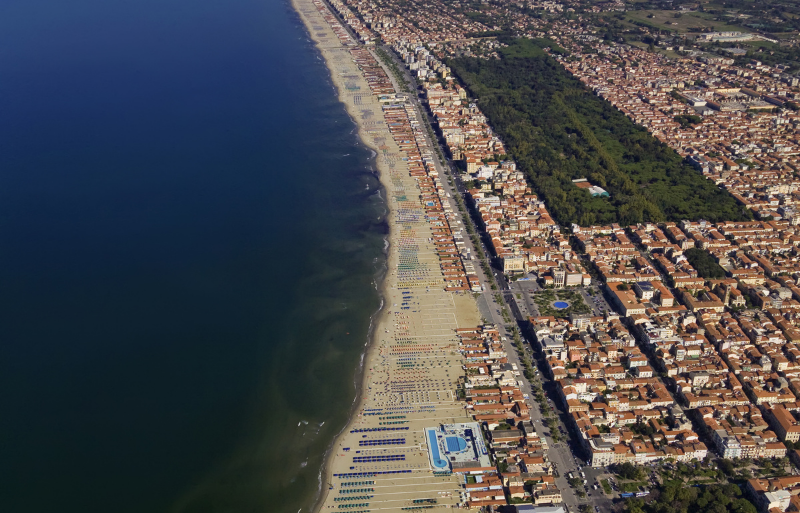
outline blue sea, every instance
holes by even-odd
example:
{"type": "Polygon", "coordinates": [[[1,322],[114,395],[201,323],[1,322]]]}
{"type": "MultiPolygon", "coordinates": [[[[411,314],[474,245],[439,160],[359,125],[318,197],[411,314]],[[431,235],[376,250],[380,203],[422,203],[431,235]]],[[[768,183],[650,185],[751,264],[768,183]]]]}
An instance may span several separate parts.
{"type": "Polygon", "coordinates": [[[0,511],[32,513],[153,512],[308,512],[316,496],[325,449],[345,424],[353,401],[371,318],[381,303],[376,287],[384,272],[385,208],[368,149],[361,145],[320,57],[287,0],[3,0],[0,11],[0,511]]]}

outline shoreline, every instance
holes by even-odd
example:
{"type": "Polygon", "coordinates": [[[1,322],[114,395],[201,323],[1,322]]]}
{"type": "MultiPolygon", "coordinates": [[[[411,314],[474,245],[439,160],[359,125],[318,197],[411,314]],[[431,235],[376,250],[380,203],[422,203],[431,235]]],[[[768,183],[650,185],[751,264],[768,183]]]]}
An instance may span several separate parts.
{"type": "MultiPolygon", "coordinates": [[[[373,152],[371,159],[374,163],[374,170],[381,188],[386,193],[383,198],[386,208],[384,218],[388,227],[384,252],[386,266],[381,275],[376,276],[376,287],[380,300],[380,307],[370,317],[370,324],[363,352],[354,375],[355,396],[348,413],[348,421],[332,439],[323,456],[323,464],[318,474],[318,482],[317,491],[311,508],[311,512],[321,512],[325,501],[324,483],[332,481],[332,454],[336,446],[340,444],[348,428],[353,422],[359,409],[363,406],[368,379],[366,369],[376,345],[375,341],[379,328],[387,321],[388,301],[388,284],[395,255],[392,237],[395,229],[391,220],[392,211],[388,194],[387,173],[379,158],[379,147],[365,137],[364,128],[356,116],[353,105],[347,99],[343,91],[344,83],[336,73],[328,57],[323,50],[319,39],[312,31],[312,27],[298,3],[305,0],[290,0],[290,4],[302,22],[307,34],[322,58],[336,91],[339,101],[343,104],[348,115],[356,126],[357,135],[360,141],[373,152]]],[[[309,0],[305,1],[313,7],[313,3],[309,0]]]]}
{"type": "Polygon", "coordinates": [[[376,285],[382,306],[370,317],[370,328],[362,357],[354,376],[355,394],[346,425],[336,434],[325,452],[312,512],[341,507],[336,501],[358,499],[380,502],[380,509],[401,509],[420,497],[436,497],[440,507],[451,507],[460,501],[460,483],[455,475],[436,475],[431,468],[423,428],[449,422],[468,422],[472,420],[454,394],[457,381],[463,374],[455,329],[481,324],[476,302],[469,291],[447,289],[447,278],[441,266],[442,256],[436,241],[441,230],[449,231],[449,222],[423,204],[423,192],[412,156],[420,157],[415,141],[410,152],[407,139],[417,118],[404,104],[388,106],[377,99],[386,90],[373,87],[378,66],[391,79],[383,64],[365,46],[356,43],[326,3],[319,0],[294,0],[290,1],[324,61],[340,101],[355,124],[359,140],[373,152],[380,187],[385,191],[386,221],[388,228],[384,276],[376,285]],[[370,476],[370,497],[344,495],[334,498],[337,486],[353,486],[355,475],[370,476]],[[378,422],[382,419],[408,419],[378,422]],[[401,454],[387,455],[388,450],[401,454]]]}

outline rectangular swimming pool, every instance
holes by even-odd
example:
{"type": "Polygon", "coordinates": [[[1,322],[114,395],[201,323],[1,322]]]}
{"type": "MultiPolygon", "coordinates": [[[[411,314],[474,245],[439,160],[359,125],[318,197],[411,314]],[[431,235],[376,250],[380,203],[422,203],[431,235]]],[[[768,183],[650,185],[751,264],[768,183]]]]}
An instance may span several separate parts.
{"type": "Polygon", "coordinates": [[[446,468],[449,466],[447,460],[442,459],[440,454],[437,436],[435,430],[428,428],[426,430],[430,455],[431,462],[434,468],[439,469],[446,468]]]}

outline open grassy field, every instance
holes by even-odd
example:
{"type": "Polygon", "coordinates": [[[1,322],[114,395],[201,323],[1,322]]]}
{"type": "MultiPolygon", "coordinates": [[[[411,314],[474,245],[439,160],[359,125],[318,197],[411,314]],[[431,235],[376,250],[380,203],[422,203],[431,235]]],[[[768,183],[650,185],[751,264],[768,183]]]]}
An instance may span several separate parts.
{"type": "Polygon", "coordinates": [[[737,43],[746,49],[752,48],[755,50],[758,48],[762,48],[766,50],[770,50],[778,47],[778,45],[769,41],[759,40],[754,40],[750,41],[746,41],[737,43]]]}
{"type": "Polygon", "coordinates": [[[751,31],[736,24],[730,24],[723,20],[714,21],[717,16],[701,12],[689,12],[679,13],[673,10],[638,10],[626,12],[626,18],[638,22],[648,25],[661,30],[667,30],[682,34],[688,33],[691,28],[710,28],[714,31],[736,31],[749,32],[751,31]],[[647,17],[650,15],[654,16],[651,18],[647,17]],[[676,18],[677,15],[681,16],[676,18]]]}

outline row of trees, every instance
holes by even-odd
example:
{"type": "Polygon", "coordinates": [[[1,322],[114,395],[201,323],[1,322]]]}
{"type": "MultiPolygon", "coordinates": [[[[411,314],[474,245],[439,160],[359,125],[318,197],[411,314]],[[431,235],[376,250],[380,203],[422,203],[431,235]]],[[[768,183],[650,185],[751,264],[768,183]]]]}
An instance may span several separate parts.
{"type": "Polygon", "coordinates": [[[479,99],[479,105],[537,191],[547,203],[551,214],[562,224],[575,223],[583,225],[614,223],[629,224],[641,222],[704,218],[711,221],[744,219],[749,216],[730,195],[686,165],[676,153],[593,93],[540,48],[548,42],[519,39],[511,42],[502,59],[458,58],[448,63],[473,95],[479,99]],[[609,191],[610,198],[595,197],[571,183],[574,178],[585,178],[609,191]]]}

